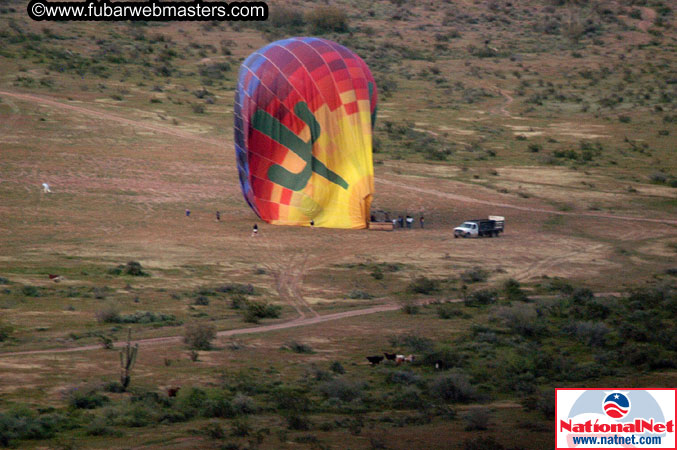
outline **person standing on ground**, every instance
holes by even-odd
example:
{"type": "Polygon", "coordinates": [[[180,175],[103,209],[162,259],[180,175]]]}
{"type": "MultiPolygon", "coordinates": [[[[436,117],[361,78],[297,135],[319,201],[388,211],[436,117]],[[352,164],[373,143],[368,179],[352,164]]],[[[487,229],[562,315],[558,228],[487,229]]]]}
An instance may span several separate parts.
{"type": "Polygon", "coordinates": [[[420,216],[419,222],[420,220],[420,226],[422,230],[424,227],[424,216],[420,216]]]}
{"type": "Polygon", "coordinates": [[[216,211],[216,220],[218,221],[222,220],[221,219],[220,211],[216,211]]]}
{"type": "Polygon", "coordinates": [[[400,215],[398,218],[399,229],[400,228],[404,228],[404,221],[403,216],[400,215]]]}
{"type": "Polygon", "coordinates": [[[310,227],[313,228],[314,228],[314,221],[312,218],[310,222],[310,227]]]}
{"type": "Polygon", "coordinates": [[[409,215],[407,215],[406,218],[407,228],[410,229],[412,228],[412,226],[414,219],[409,215]]]}
{"type": "Polygon", "coordinates": [[[186,217],[190,217],[191,211],[188,209],[186,209],[185,212],[186,217]]]}
{"type": "Polygon", "coordinates": [[[252,230],[251,238],[257,235],[258,233],[258,225],[256,224],[254,224],[252,230]]]}

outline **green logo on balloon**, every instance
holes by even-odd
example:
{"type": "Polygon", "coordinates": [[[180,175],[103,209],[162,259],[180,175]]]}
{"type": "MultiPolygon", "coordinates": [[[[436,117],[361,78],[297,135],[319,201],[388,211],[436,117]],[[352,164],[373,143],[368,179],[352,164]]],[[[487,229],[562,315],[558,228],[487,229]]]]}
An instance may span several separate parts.
{"type": "Polygon", "coordinates": [[[252,127],[258,131],[284,146],[301,158],[305,163],[303,170],[298,173],[293,173],[278,164],[271,166],[268,171],[268,176],[271,181],[293,191],[300,191],[305,188],[313,172],[340,186],[344,189],[348,190],[348,183],[340,176],[326,167],[327,166],[312,155],[312,147],[321,134],[321,127],[305,102],[298,102],[294,108],[295,114],[309,127],[311,134],[310,141],[305,142],[276,118],[263,110],[257,110],[252,117],[252,127]]]}

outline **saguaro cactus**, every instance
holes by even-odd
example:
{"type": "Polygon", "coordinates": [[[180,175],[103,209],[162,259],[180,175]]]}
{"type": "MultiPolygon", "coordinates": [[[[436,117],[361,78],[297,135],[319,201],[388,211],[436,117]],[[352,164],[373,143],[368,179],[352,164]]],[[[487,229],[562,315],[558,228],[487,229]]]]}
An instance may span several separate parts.
{"type": "Polygon", "coordinates": [[[131,327],[128,332],[128,337],[126,346],[120,351],[121,380],[122,390],[126,390],[130,382],[130,374],[135,364],[138,351],[138,343],[133,346],[131,344],[131,327]]]}

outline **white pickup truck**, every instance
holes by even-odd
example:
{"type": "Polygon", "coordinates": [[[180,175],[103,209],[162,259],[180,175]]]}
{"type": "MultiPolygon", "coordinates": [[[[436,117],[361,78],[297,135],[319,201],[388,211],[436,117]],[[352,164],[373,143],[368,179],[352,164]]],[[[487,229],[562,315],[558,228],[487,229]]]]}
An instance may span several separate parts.
{"type": "Polygon", "coordinates": [[[469,220],[454,229],[454,238],[463,237],[463,238],[476,237],[481,237],[486,236],[491,237],[495,236],[498,237],[500,233],[504,231],[505,218],[502,216],[489,216],[488,219],[469,220]]]}

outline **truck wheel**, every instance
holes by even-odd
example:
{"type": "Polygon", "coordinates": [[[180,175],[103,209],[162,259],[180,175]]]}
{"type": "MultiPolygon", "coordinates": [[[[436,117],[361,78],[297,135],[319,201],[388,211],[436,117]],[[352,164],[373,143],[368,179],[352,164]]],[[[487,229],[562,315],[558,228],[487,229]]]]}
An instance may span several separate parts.
{"type": "Polygon", "coordinates": [[[454,234],[454,239],[457,239],[458,237],[458,235],[456,234],[454,234]]]}
{"type": "Polygon", "coordinates": [[[465,233],[463,236],[463,238],[468,238],[468,236],[469,238],[468,233],[465,233]]]}

